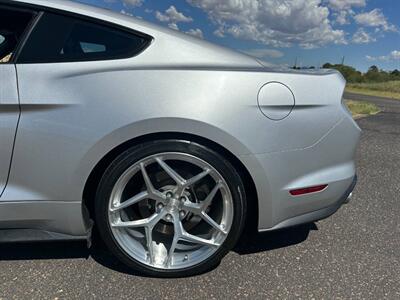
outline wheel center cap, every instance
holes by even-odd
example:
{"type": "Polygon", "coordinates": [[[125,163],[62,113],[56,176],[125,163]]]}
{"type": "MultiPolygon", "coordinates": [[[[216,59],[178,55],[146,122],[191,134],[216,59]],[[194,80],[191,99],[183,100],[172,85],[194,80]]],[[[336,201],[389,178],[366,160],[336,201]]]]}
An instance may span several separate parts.
{"type": "Polygon", "coordinates": [[[166,191],[166,205],[167,209],[171,212],[175,211],[179,211],[183,209],[185,201],[189,200],[188,199],[188,196],[186,195],[185,194],[180,196],[176,194],[172,191],[168,191],[167,193],[166,191]]]}
{"type": "Polygon", "coordinates": [[[182,205],[181,201],[175,198],[171,198],[169,201],[168,206],[172,209],[179,209],[182,205]]]}

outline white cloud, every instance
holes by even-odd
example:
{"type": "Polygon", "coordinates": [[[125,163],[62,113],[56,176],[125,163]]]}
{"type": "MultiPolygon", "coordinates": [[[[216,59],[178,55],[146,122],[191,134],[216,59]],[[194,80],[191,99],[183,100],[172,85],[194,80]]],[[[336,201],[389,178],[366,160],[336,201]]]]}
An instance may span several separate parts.
{"type": "Polygon", "coordinates": [[[400,60],[400,52],[399,50],[395,50],[390,53],[390,54],[382,56],[371,56],[367,55],[366,58],[367,60],[372,61],[391,61],[400,60]]]}
{"type": "Polygon", "coordinates": [[[175,30],[179,31],[179,28],[177,24],[175,23],[172,23],[168,24],[168,27],[175,30]]]}
{"type": "MultiPolygon", "coordinates": [[[[178,25],[178,23],[188,23],[193,22],[192,18],[184,15],[183,13],[178,11],[175,6],[171,5],[165,12],[166,13],[161,13],[160,11],[156,11],[155,14],[156,18],[161,22],[168,23],[168,27],[175,30],[179,31],[180,29],[178,25]]],[[[202,30],[198,28],[194,29],[191,29],[185,32],[187,34],[203,39],[204,37],[202,30]]]]}
{"type": "Polygon", "coordinates": [[[366,44],[374,42],[376,42],[376,38],[375,38],[368,33],[362,28],[359,28],[354,34],[352,38],[352,42],[356,44],[366,44]]]}
{"type": "Polygon", "coordinates": [[[104,0],[104,2],[109,3],[122,2],[125,6],[136,7],[142,6],[142,5],[145,0],[121,0],[123,1],[117,0],[104,0]]]}
{"type": "Polygon", "coordinates": [[[221,36],[229,34],[237,38],[252,40],[268,45],[279,47],[289,47],[296,43],[304,48],[313,48],[332,43],[337,44],[345,44],[345,32],[341,30],[334,30],[329,19],[329,9],[321,5],[321,0],[294,0],[290,1],[270,0],[261,0],[257,1],[249,0],[187,0],[188,3],[205,11],[213,22],[217,24],[218,28],[214,34],[221,36]]]}
{"type": "Polygon", "coordinates": [[[213,32],[215,36],[216,35],[218,37],[222,38],[225,37],[224,31],[222,27],[221,27],[217,29],[213,32]]]}
{"type": "Polygon", "coordinates": [[[395,25],[391,24],[388,23],[387,19],[384,15],[380,9],[371,10],[373,11],[358,14],[354,16],[354,18],[357,24],[364,26],[371,27],[378,27],[384,30],[385,31],[398,31],[397,27],[395,25]]]}
{"type": "Polygon", "coordinates": [[[340,25],[347,25],[351,23],[350,21],[350,17],[355,15],[353,8],[358,8],[365,7],[366,5],[366,0],[326,0],[327,6],[333,10],[333,15],[336,17],[335,22],[340,25]]]}
{"type": "Polygon", "coordinates": [[[400,60],[400,51],[394,50],[396,51],[392,51],[391,53],[391,57],[396,60],[400,60]]]}
{"type": "Polygon", "coordinates": [[[335,13],[336,18],[336,22],[340,25],[345,25],[350,24],[349,18],[348,18],[351,13],[351,12],[344,10],[337,13],[335,13]]]}
{"type": "Polygon", "coordinates": [[[144,1],[145,0],[123,0],[124,4],[131,6],[137,7],[142,5],[144,1]]]}
{"type": "Polygon", "coordinates": [[[337,11],[349,10],[350,9],[353,7],[365,7],[366,5],[366,0],[328,0],[328,6],[337,11]]]}
{"type": "Polygon", "coordinates": [[[133,14],[129,12],[124,9],[123,9],[119,12],[122,14],[129,16],[133,16],[133,14]]]}
{"type": "Polygon", "coordinates": [[[176,10],[175,6],[170,6],[165,12],[165,14],[162,13],[158,11],[156,13],[156,17],[159,21],[164,22],[172,23],[187,22],[191,22],[194,20],[190,17],[188,17],[184,15],[184,14],[176,10]]]}
{"type": "Polygon", "coordinates": [[[193,36],[203,39],[204,37],[203,33],[201,29],[197,28],[198,29],[189,29],[191,30],[184,32],[186,33],[193,36]]]}
{"type": "Polygon", "coordinates": [[[242,51],[243,52],[251,56],[262,59],[263,58],[280,58],[284,56],[284,53],[278,50],[274,49],[266,49],[260,48],[262,49],[250,49],[242,51]]]}
{"type": "Polygon", "coordinates": [[[157,19],[161,22],[163,22],[168,23],[168,27],[175,30],[179,30],[178,23],[181,22],[188,23],[193,21],[194,20],[190,17],[185,16],[184,14],[180,12],[172,5],[164,12],[166,13],[161,13],[160,11],[156,11],[155,15],[157,19]]]}

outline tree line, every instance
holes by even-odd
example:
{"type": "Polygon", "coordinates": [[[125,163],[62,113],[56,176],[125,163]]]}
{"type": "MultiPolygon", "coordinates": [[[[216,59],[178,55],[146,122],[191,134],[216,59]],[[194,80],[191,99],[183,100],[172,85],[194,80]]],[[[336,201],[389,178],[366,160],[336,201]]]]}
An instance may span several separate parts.
{"type": "Polygon", "coordinates": [[[342,74],[349,83],[365,83],[380,82],[395,81],[400,80],[400,71],[396,69],[392,71],[387,71],[380,69],[375,65],[371,66],[366,73],[363,73],[350,66],[339,64],[335,64],[325,63],[322,68],[335,69],[342,73],[342,74]]]}

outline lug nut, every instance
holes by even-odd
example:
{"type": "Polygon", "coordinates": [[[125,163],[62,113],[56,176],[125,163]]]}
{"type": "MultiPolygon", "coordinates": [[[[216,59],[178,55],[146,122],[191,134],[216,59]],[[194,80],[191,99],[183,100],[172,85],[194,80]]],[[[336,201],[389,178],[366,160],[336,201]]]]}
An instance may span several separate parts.
{"type": "Polygon", "coordinates": [[[166,195],[167,198],[172,198],[173,196],[174,195],[170,192],[169,191],[166,195]]]}
{"type": "Polygon", "coordinates": [[[186,197],[182,196],[180,199],[180,201],[185,202],[186,201],[186,197]]]}
{"type": "Polygon", "coordinates": [[[172,215],[171,214],[167,214],[166,219],[168,221],[172,221],[172,215]]]}
{"type": "Polygon", "coordinates": [[[163,209],[164,205],[161,203],[160,202],[157,206],[157,207],[159,210],[163,209]]]}
{"type": "Polygon", "coordinates": [[[184,218],[186,214],[185,211],[180,211],[180,213],[179,213],[181,218],[184,218]]]}

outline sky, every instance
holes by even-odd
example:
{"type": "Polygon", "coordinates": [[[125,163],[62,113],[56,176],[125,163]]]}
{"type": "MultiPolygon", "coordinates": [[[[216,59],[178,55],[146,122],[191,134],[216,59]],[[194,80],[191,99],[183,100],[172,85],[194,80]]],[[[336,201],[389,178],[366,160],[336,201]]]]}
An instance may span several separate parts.
{"type": "Polygon", "coordinates": [[[400,0],[181,0],[177,1],[169,0],[75,0],[88,4],[102,7],[133,16],[199,37],[212,42],[250,54],[271,63],[292,66],[297,62],[297,66],[303,67],[312,66],[319,67],[327,62],[340,64],[344,58],[345,63],[365,72],[370,66],[375,65],[384,70],[400,69],[400,0]]]}

